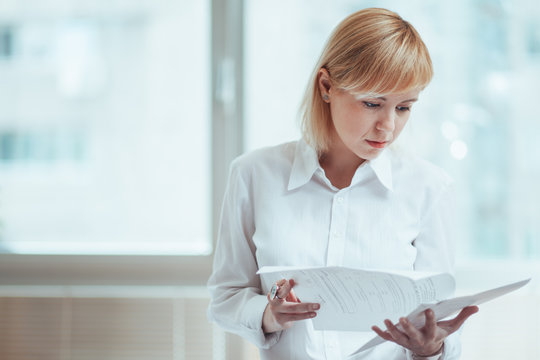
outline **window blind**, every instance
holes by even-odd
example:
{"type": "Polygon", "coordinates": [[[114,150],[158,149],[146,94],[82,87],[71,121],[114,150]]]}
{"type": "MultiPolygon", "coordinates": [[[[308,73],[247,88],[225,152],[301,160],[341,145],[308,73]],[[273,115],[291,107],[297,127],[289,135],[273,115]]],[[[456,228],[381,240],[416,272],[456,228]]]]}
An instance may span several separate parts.
{"type": "MultiPolygon", "coordinates": [[[[5,297],[0,299],[0,360],[144,360],[225,359],[225,334],[206,320],[207,299],[191,298],[150,299],[130,298],[73,298],[5,297]]],[[[251,351],[250,359],[254,358],[251,351]]]]}

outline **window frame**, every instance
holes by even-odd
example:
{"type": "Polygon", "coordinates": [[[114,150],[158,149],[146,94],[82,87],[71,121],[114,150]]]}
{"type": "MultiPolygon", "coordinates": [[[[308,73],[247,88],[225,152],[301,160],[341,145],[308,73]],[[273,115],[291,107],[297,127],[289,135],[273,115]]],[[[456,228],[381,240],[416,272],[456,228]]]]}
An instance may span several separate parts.
{"type": "MultiPolygon", "coordinates": [[[[0,254],[0,285],[169,285],[204,286],[212,270],[213,252],[209,255],[70,255],[28,254],[0,254]]],[[[215,248],[222,199],[226,184],[230,162],[243,151],[243,0],[209,0],[211,12],[211,37],[210,41],[211,55],[211,132],[211,207],[212,248],[215,248]]]]}

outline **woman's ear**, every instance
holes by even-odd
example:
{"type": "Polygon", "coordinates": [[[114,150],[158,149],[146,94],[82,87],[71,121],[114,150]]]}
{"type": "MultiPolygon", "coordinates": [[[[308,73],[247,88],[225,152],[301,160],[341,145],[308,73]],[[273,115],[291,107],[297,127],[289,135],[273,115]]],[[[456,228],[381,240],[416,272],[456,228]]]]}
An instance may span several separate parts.
{"type": "Polygon", "coordinates": [[[330,102],[330,93],[332,85],[332,84],[329,73],[328,73],[327,69],[323,68],[321,68],[318,73],[318,84],[320,92],[320,94],[323,100],[324,101],[328,103],[330,102]]]}

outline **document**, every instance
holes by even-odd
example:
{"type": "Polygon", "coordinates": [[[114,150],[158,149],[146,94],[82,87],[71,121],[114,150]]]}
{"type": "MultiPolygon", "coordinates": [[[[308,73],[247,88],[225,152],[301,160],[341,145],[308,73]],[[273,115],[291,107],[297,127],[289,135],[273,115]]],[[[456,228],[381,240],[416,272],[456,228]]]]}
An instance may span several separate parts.
{"type": "MultiPolygon", "coordinates": [[[[270,288],[272,284],[281,279],[295,279],[294,291],[302,302],[314,302],[322,304],[316,317],[312,319],[315,330],[372,331],[371,326],[376,325],[384,329],[384,320],[389,319],[397,324],[399,318],[405,316],[418,328],[422,327],[425,321],[424,310],[433,309],[437,321],[455,314],[467,306],[478,305],[518,289],[528,283],[530,279],[524,280],[469,296],[451,298],[455,289],[455,281],[452,275],[447,273],[434,273],[410,271],[394,271],[364,270],[341,267],[313,267],[309,268],[291,267],[263,267],[258,272],[266,289],[270,288]]],[[[351,355],[351,356],[384,342],[382,338],[376,336],[351,355]]]]}
{"type": "Polygon", "coordinates": [[[268,290],[273,283],[283,278],[295,280],[294,291],[302,302],[313,302],[320,303],[321,307],[313,321],[314,329],[319,330],[371,331],[371,326],[376,325],[382,327],[385,319],[396,319],[408,313],[422,303],[433,303],[448,298],[453,294],[456,284],[452,275],[445,273],[431,273],[408,271],[393,271],[363,270],[340,267],[320,267],[308,268],[286,267],[264,267],[258,271],[265,286],[268,290]]]}

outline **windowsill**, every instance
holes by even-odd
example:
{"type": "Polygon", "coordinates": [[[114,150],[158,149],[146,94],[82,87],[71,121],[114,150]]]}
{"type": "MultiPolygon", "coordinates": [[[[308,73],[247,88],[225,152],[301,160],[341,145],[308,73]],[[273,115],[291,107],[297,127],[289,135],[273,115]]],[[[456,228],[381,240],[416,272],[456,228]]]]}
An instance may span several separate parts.
{"type": "Polygon", "coordinates": [[[206,286],[170,286],[160,285],[156,286],[152,285],[127,286],[107,285],[71,285],[67,286],[59,285],[0,285],[0,297],[42,297],[46,298],[50,297],[57,298],[61,297],[74,298],[161,298],[169,299],[172,298],[208,298],[209,296],[206,286]]]}
{"type": "Polygon", "coordinates": [[[162,256],[76,255],[28,255],[0,254],[0,285],[57,285],[61,286],[78,285],[119,285],[142,286],[148,285],[189,286],[204,286],[211,272],[212,256],[162,256]]]}

